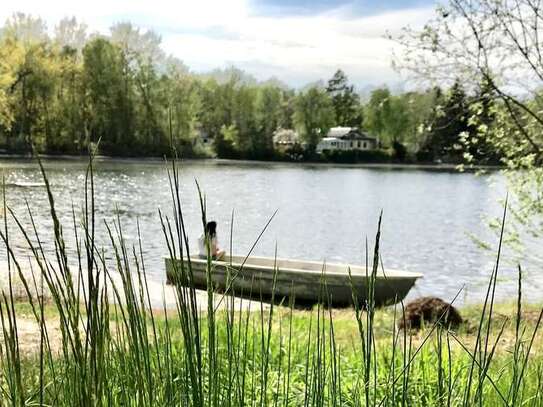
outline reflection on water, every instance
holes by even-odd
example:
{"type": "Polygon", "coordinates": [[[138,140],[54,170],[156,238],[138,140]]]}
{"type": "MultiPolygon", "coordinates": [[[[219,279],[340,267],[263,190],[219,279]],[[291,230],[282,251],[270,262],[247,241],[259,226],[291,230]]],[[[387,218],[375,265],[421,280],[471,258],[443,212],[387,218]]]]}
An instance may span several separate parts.
{"type": "MultiPolygon", "coordinates": [[[[463,173],[407,170],[284,164],[240,163],[209,161],[189,161],[183,163],[181,172],[183,205],[187,229],[194,242],[201,231],[201,219],[195,180],[199,182],[206,195],[209,217],[218,221],[220,243],[229,248],[230,217],[234,217],[233,252],[240,254],[247,253],[269,218],[278,209],[276,216],[254,251],[258,255],[274,256],[275,246],[280,257],[336,262],[364,263],[366,238],[372,244],[380,211],[383,210],[382,254],[385,267],[421,272],[425,275],[411,295],[433,294],[451,299],[464,283],[468,287],[460,297],[478,297],[492,269],[493,258],[479,249],[468,234],[484,238],[492,237],[486,227],[485,218],[500,214],[499,199],[505,195],[505,189],[498,175],[493,176],[496,185],[490,186],[489,177],[463,173]]],[[[153,280],[164,281],[163,258],[167,253],[158,214],[159,207],[166,214],[171,213],[170,195],[166,166],[161,161],[98,161],[95,175],[98,241],[107,247],[107,236],[103,221],[112,222],[119,216],[125,238],[134,244],[137,240],[137,218],[141,229],[146,267],[153,280]]],[[[28,224],[25,202],[29,204],[46,248],[52,250],[52,227],[47,199],[36,162],[17,160],[1,160],[0,167],[6,180],[8,205],[28,224]]],[[[72,210],[80,213],[83,201],[86,162],[75,160],[52,160],[45,163],[55,197],[55,204],[63,222],[64,235],[74,251],[72,210]]],[[[24,242],[12,224],[10,238],[20,255],[29,255],[24,242]]],[[[515,286],[512,272],[504,268],[504,283],[500,289],[503,296],[513,292],[515,286]]],[[[2,260],[7,255],[2,249],[2,260]]]]}

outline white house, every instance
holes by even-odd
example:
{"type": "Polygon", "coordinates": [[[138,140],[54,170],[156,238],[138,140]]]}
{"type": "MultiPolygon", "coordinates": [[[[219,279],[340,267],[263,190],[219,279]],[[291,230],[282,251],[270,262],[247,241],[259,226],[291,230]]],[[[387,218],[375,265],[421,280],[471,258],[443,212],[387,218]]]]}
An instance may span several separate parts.
{"type": "Polygon", "coordinates": [[[376,149],[378,146],[378,140],[374,137],[368,135],[357,128],[349,127],[335,127],[330,129],[326,136],[318,144],[316,150],[319,153],[326,151],[351,151],[356,150],[363,151],[376,149]]]}

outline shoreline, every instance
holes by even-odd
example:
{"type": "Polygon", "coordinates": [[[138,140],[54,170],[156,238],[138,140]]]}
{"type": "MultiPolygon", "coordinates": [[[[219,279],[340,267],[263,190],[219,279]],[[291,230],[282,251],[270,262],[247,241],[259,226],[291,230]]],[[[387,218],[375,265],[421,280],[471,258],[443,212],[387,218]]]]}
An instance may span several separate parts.
{"type": "MultiPolygon", "coordinates": [[[[212,165],[228,165],[235,164],[249,166],[294,166],[307,167],[338,168],[392,170],[418,170],[422,171],[465,172],[471,173],[481,171],[495,172],[505,168],[504,166],[490,165],[470,165],[463,168],[459,169],[460,164],[436,163],[371,163],[367,162],[351,163],[320,162],[316,161],[291,161],[269,160],[232,159],[220,158],[178,158],[179,163],[188,162],[197,162],[212,165]]],[[[156,163],[162,163],[171,162],[172,158],[146,156],[136,157],[113,156],[97,155],[94,161],[101,162],[120,162],[133,163],[137,162],[156,163]]],[[[88,155],[59,155],[43,154],[38,157],[45,161],[67,161],[71,162],[84,161],[88,161],[88,155]]],[[[0,160],[18,160],[35,161],[37,157],[23,154],[0,154],[0,160]]]]}

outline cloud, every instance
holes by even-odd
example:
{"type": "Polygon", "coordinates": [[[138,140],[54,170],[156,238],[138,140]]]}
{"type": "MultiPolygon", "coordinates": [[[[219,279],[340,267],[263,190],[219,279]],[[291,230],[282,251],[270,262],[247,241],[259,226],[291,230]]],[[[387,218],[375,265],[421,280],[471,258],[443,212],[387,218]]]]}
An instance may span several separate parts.
{"type": "MultiPolygon", "coordinates": [[[[433,11],[432,7],[393,10],[370,15],[358,14],[353,11],[353,3],[344,2],[332,3],[319,0],[317,9],[321,11],[311,15],[284,15],[280,18],[255,11],[255,1],[243,0],[215,1],[211,0],[156,0],[152,2],[137,0],[96,0],[89,2],[54,0],[47,2],[36,0],[9,0],[5,0],[0,12],[0,19],[4,19],[17,10],[45,18],[51,29],[62,17],[74,15],[94,30],[105,33],[112,24],[119,21],[130,21],[135,25],[158,32],[162,37],[164,50],[181,59],[193,70],[202,71],[233,65],[245,70],[260,80],[275,76],[293,86],[301,86],[305,83],[330,77],[336,69],[342,68],[356,84],[362,87],[369,84],[396,83],[401,79],[391,68],[391,54],[394,44],[383,37],[387,30],[393,32],[406,25],[420,25],[429,19],[433,11]]],[[[297,3],[311,4],[309,1],[297,0],[297,3]]]]}

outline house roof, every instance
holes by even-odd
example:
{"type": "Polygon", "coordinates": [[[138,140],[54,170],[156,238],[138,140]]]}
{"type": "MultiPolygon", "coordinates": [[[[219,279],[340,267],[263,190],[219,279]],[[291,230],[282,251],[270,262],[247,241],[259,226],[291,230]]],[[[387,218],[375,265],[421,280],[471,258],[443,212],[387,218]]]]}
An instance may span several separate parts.
{"type": "Polygon", "coordinates": [[[355,127],[334,127],[329,130],[325,139],[355,140],[372,141],[377,141],[376,137],[373,137],[355,127]]]}
{"type": "Polygon", "coordinates": [[[355,128],[347,127],[331,127],[327,134],[327,137],[332,138],[340,138],[352,131],[355,128]]]}

